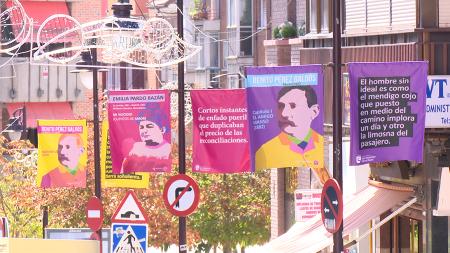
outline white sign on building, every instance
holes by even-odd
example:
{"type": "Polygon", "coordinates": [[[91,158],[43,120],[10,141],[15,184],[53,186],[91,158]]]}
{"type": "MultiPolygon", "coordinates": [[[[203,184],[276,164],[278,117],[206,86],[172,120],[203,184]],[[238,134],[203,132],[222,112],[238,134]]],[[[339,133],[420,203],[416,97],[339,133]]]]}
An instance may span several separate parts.
{"type": "Polygon", "coordinates": [[[321,189],[303,189],[299,190],[295,190],[294,194],[295,202],[295,220],[298,222],[304,222],[313,217],[321,212],[321,189]]]}
{"type": "Polygon", "coordinates": [[[427,99],[426,100],[426,115],[425,128],[450,128],[450,76],[446,75],[429,75],[426,90],[427,99]]]}

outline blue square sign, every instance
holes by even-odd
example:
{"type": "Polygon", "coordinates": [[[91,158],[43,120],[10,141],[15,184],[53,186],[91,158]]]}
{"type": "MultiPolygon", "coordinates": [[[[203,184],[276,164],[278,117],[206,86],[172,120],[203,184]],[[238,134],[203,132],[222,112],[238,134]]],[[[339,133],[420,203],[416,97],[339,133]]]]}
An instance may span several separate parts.
{"type": "Polygon", "coordinates": [[[131,224],[113,223],[111,229],[111,237],[112,253],[146,253],[147,249],[148,225],[146,224],[131,224]]]}

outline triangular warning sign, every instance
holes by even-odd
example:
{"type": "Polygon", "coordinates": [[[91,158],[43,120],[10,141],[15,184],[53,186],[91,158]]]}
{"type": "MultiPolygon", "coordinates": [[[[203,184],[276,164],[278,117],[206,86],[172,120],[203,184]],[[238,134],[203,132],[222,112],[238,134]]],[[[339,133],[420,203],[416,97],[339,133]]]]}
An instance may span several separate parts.
{"type": "Polygon", "coordinates": [[[131,227],[129,225],[119,242],[116,249],[115,249],[113,253],[145,253],[145,252],[140,243],[135,233],[131,227]]]}
{"type": "Polygon", "coordinates": [[[111,222],[116,223],[140,223],[138,224],[148,223],[148,219],[145,212],[137,198],[137,197],[133,190],[129,190],[126,195],[122,200],[112,217],[111,222]]]}

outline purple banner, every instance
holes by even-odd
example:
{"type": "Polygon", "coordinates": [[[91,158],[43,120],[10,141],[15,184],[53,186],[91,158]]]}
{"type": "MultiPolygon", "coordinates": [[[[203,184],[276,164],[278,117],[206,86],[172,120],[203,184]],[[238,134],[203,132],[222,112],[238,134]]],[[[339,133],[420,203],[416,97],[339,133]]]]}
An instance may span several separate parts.
{"type": "Polygon", "coordinates": [[[135,172],[171,172],[171,140],[170,117],[170,96],[168,91],[158,90],[134,90],[132,91],[110,91],[108,95],[108,112],[112,165],[112,171],[114,174],[135,172]]]}
{"type": "Polygon", "coordinates": [[[428,64],[424,62],[394,62],[390,63],[349,63],[351,111],[351,138],[350,165],[358,165],[373,162],[378,162],[402,160],[413,160],[422,163],[423,155],[426,89],[428,64]]]}
{"type": "Polygon", "coordinates": [[[247,92],[249,128],[252,166],[253,170],[257,170],[273,168],[296,167],[323,168],[324,153],[323,132],[324,117],[323,108],[323,80],[322,65],[309,65],[307,66],[265,67],[246,68],[247,77],[246,82],[247,92]]]}

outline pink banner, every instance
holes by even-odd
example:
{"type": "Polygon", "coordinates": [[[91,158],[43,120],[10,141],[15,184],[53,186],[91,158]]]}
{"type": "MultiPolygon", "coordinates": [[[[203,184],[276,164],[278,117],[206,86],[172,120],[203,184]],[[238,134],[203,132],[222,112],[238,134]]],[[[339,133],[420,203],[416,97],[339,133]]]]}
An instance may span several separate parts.
{"type": "Polygon", "coordinates": [[[191,91],[193,118],[193,171],[204,173],[230,173],[249,172],[250,168],[247,112],[246,95],[244,89],[237,89],[233,90],[195,90],[191,91]]]}
{"type": "Polygon", "coordinates": [[[112,165],[112,170],[114,174],[136,172],[171,172],[171,148],[170,109],[170,96],[169,91],[163,90],[134,90],[132,91],[109,91],[108,102],[108,116],[110,128],[110,138],[112,165]]]}

